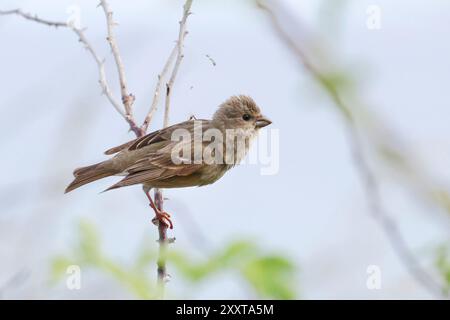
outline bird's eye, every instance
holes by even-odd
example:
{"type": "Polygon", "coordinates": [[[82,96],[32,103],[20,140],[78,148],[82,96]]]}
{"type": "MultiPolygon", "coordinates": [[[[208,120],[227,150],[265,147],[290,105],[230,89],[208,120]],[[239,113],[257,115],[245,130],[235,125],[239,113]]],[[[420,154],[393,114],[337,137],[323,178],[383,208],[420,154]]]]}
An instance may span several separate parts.
{"type": "Polygon", "coordinates": [[[251,118],[252,117],[248,114],[244,114],[242,118],[244,121],[249,121],[251,118]]]}

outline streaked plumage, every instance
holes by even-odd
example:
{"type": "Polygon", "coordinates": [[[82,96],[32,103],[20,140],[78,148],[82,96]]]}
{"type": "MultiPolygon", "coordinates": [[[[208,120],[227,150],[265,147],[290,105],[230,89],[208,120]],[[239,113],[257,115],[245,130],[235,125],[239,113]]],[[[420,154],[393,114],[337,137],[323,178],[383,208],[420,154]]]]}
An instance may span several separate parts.
{"type": "MultiPolygon", "coordinates": [[[[144,136],[108,150],[104,154],[115,156],[108,160],[97,164],[77,169],[74,172],[75,180],[66,188],[67,193],[83,185],[102,178],[115,175],[126,175],[123,179],[107,189],[108,190],[141,183],[147,191],[152,188],[176,188],[207,185],[213,183],[223,176],[225,172],[242,159],[248,150],[250,140],[255,137],[259,128],[267,125],[271,122],[263,117],[255,102],[249,96],[233,96],[222,104],[215,113],[212,120],[189,120],[148,134],[144,136]],[[172,141],[172,133],[178,129],[185,129],[193,134],[196,121],[200,122],[203,132],[212,129],[220,130],[224,135],[226,129],[233,129],[237,130],[248,139],[244,150],[239,152],[234,148],[234,163],[187,163],[175,164],[172,160],[172,151],[179,141],[172,141]]],[[[205,148],[210,142],[203,142],[205,148]]],[[[226,157],[226,150],[224,154],[219,156],[226,157]]],[[[194,143],[192,138],[190,144],[194,143]]],[[[191,148],[193,153],[195,148],[191,148]]]]}

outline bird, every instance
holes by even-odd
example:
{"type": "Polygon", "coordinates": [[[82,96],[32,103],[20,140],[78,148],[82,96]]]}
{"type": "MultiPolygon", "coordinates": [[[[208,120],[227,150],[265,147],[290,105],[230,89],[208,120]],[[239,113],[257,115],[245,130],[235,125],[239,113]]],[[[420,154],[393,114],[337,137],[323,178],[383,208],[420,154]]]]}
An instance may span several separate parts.
{"type": "Polygon", "coordinates": [[[91,182],[110,176],[124,176],[120,181],[109,187],[105,191],[133,185],[141,184],[155,214],[155,219],[168,227],[173,228],[173,224],[168,213],[157,208],[150,194],[151,188],[179,188],[208,185],[217,181],[230,169],[239,163],[246,155],[252,142],[261,128],[268,126],[272,123],[269,119],[262,115],[260,109],[251,97],[244,95],[237,95],[229,98],[219,105],[211,120],[191,118],[187,121],[175,124],[147,134],[103,152],[113,157],[99,163],[75,169],[73,173],[74,179],[65,190],[65,194],[91,182]]]}

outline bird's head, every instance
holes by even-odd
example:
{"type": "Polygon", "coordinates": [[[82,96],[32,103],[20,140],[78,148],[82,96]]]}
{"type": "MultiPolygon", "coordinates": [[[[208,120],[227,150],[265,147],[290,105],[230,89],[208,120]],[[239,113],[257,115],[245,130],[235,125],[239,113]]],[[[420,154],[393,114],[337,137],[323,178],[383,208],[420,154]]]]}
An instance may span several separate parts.
{"type": "Polygon", "coordinates": [[[220,127],[224,127],[226,129],[232,129],[257,130],[271,124],[271,121],[262,115],[259,108],[251,97],[243,95],[233,96],[220,105],[213,117],[213,122],[217,123],[220,127]]]}

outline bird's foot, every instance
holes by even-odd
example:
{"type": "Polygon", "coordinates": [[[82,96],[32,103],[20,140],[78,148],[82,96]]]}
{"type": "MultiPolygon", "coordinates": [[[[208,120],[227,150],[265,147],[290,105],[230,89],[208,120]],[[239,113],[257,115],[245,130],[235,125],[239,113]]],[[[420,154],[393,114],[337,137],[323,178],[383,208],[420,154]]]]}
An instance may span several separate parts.
{"type": "Polygon", "coordinates": [[[156,216],[152,219],[152,223],[156,225],[162,224],[168,228],[173,229],[173,224],[170,218],[171,217],[168,213],[164,211],[159,209],[155,204],[149,193],[149,190],[144,189],[145,193],[146,194],[148,198],[150,203],[149,202],[150,207],[154,210],[156,216]]]}
{"type": "Polygon", "coordinates": [[[159,209],[151,207],[153,208],[155,212],[155,216],[152,220],[152,223],[156,224],[154,225],[159,225],[159,223],[160,223],[171,229],[173,229],[173,224],[170,218],[171,216],[167,212],[159,210],[159,209]]]}

